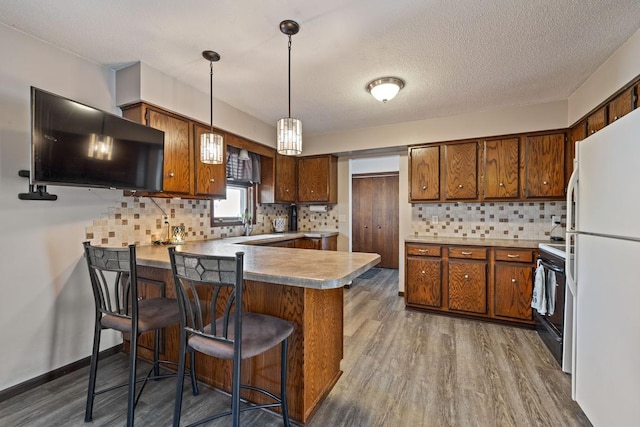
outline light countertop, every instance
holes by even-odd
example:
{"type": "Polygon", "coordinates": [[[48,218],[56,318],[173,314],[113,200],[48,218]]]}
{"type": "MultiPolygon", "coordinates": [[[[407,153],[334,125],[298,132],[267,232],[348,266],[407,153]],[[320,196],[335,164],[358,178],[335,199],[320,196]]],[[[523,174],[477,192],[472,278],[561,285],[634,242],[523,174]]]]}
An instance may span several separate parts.
{"type": "MultiPolygon", "coordinates": [[[[215,240],[189,242],[175,247],[180,251],[221,256],[234,256],[236,252],[244,252],[244,279],[286,285],[319,289],[331,289],[341,287],[368,270],[380,262],[380,255],[370,253],[358,253],[260,246],[257,244],[308,236],[312,234],[316,237],[318,233],[283,233],[252,236],[246,236],[215,240]]],[[[141,266],[170,269],[168,246],[150,245],[136,248],[137,263],[141,266]]]]}

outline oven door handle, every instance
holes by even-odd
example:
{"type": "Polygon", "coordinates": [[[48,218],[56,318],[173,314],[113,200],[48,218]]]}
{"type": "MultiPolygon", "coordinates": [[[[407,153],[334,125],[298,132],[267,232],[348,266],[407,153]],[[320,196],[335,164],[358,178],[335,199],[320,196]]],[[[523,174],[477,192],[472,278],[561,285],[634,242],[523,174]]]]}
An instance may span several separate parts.
{"type": "Polygon", "coordinates": [[[564,269],[561,268],[555,265],[549,263],[544,260],[545,259],[539,258],[540,264],[544,267],[548,269],[558,273],[563,274],[565,273],[564,269]]]}

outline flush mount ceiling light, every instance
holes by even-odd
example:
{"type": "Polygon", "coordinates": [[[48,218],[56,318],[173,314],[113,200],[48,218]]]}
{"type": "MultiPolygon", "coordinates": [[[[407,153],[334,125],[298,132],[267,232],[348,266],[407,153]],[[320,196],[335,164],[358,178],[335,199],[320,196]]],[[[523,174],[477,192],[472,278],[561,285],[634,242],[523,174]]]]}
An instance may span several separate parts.
{"type": "Polygon", "coordinates": [[[404,86],[404,82],[402,79],[395,77],[382,77],[372,81],[367,84],[366,89],[375,99],[384,103],[394,98],[397,94],[404,86]]]}
{"type": "Polygon", "coordinates": [[[203,57],[210,62],[210,132],[202,134],[200,140],[200,162],[208,164],[223,164],[223,152],[224,144],[222,135],[213,132],[213,62],[219,61],[220,55],[212,50],[206,50],[201,53],[203,57]]]}
{"type": "Polygon", "coordinates": [[[288,36],[288,51],[289,55],[288,64],[288,91],[289,113],[288,117],[278,120],[277,125],[277,153],[284,155],[295,156],[301,154],[302,150],[302,124],[300,120],[291,117],[291,37],[299,32],[299,24],[291,20],[285,20],[280,23],[279,27],[281,32],[288,36]]]}

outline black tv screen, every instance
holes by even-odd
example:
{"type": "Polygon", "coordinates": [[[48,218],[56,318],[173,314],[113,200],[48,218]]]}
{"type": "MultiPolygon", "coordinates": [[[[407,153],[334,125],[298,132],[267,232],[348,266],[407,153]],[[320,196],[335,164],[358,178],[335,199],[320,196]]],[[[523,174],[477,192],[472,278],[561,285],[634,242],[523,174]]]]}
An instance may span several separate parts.
{"type": "Polygon", "coordinates": [[[153,191],[161,191],[163,183],[163,166],[164,132],[39,89],[31,86],[31,122],[32,126],[31,139],[31,181],[35,184],[43,184],[153,191]]]}

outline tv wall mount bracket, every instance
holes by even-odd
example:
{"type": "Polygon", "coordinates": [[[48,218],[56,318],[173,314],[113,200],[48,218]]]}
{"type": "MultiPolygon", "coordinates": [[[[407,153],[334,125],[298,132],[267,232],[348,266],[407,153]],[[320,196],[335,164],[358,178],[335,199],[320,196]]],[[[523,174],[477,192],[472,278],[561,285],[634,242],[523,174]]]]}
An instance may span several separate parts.
{"type": "MultiPolygon", "coordinates": [[[[20,200],[34,200],[53,201],[57,200],[57,195],[52,194],[48,193],[45,185],[34,185],[30,183],[29,186],[29,192],[25,193],[19,193],[18,196],[20,200]]],[[[21,177],[30,178],[30,170],[19,170],[18,175],[21,177]]]]}

